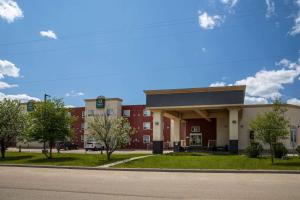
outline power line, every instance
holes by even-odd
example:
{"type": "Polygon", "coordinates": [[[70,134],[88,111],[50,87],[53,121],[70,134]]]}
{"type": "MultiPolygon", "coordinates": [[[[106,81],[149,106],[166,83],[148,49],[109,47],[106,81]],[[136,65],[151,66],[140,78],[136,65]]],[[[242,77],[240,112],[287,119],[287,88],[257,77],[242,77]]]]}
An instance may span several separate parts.
{"type": "MultiPolygon", "coordinates": [[[[197,16],[193,16],[195,17],[189,17],[178,19],[168,20],[157,22],[139,25],[135,25],[137,26],[131,28],[130,31],[137,30],[142,30],[154,28],[159,27],[163,27],[172,26],[180,24],[185,24],[192,23],[197,21],[197,16]]],[[[124,32],[123,30],[119,29],[120,30],[116,30],[109,32],[101,31],[103,32],[91,32],[74,35],[68,35],[59,37],[59,40],[65,40],[91,35],[103,35],[107,34],[108,35],[114,33],[120,33],[124,32]]],[[[34,40],[22,41],[18,42],[0,43],[0,46],[12,46],[19,45],[36,43],[41,42],[49,42],[49,39],[36,39],[34,40]]],[[[266,11],[261,9],[262,10],[254,10],[257,12],[252,12],[244,14],[234,15],[236,17],[240,17],[237,19],[241,19],[241,17],[253,16],[255,14],[263,12],[261,11],[266,11]]],[[[291,11],[290,9],[282,8],[280,8],[287,11],[291,11]]],[[[224,13],[220,15],[225,15],[229,13],[224,13]]]]}

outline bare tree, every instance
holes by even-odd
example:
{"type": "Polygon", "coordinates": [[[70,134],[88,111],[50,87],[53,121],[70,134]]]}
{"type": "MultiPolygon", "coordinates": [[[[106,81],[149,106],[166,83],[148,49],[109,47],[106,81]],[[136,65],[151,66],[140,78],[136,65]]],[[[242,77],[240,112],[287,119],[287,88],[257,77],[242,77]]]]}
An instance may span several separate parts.
{"type": "Polygon", "coordinates": [[[120,148],[128,144],[130,140],[130,136],[132,135],[134,131],[131,127],[127,119],[122,117],[115,118],[105,115],[95,115],[88,123],[88,128],[91,138],[92,136],[95,140],[103,145],[106,151],[107,156],[107,160],[110,160],[111,158],[112,153],[118,148],[120,148]]]}

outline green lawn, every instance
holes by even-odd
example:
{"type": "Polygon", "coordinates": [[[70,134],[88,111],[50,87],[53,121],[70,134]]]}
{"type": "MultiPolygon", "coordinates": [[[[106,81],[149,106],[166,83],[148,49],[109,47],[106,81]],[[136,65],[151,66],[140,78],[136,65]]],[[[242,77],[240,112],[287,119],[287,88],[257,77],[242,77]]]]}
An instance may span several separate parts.
{"type": "Polygon", "coordinates": [[[58,153],[60,154],[54,153],[53,155],[53,159],[46,159],[44,155],[41,153],[26,153],[12,152],[8,152],[6,153],[6,157],[7,158],[3,159],[0,158],[0,165],[1,163],[12,164],[23,164],[46,165],[69,166],[88,166],[92,167],[110,163],[125,159],[132,158],[130,157],[140,156],[140,154],[113,154],[109,163],[106,159],[106,154],[74,154],[58,153]]]}
{"type": "Polygon", "coordinates": [[[300,170],[300,158],[296,157],[287,159],[286,160],[280,159],[275,159],[275,163],[272,165],[269,157],[255,158],[248,158],[247,156],[239,155],[217,155],[198,153],[170,153],[172,154],[158,155],[149,157],[133,161],[115,166],[115,167],[126,168],[153,168],[176,169],[266,169],[289,170],[300,170]]]}

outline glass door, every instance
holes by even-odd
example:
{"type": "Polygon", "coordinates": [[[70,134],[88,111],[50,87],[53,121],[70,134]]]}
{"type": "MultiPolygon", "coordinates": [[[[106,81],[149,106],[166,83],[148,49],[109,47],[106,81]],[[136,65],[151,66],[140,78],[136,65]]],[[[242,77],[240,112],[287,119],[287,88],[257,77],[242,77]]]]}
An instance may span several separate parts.
{"type": "Polygon", "coordinates": [[[190,133],[190,146],[202,146],[202,133],[190,133]]]}

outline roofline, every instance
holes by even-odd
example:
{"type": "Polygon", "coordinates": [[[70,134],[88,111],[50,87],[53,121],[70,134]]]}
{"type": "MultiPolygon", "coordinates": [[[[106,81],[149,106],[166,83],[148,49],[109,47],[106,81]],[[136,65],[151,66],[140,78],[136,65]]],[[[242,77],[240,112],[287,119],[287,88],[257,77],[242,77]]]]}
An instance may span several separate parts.
{"type": "Polygon", "coordinates": [[[144,90],[144,92],[146,95],[150,94],[167,94],[184,93],[201,92],[211,92],[228,91],[245,91],[246,87],[246,85],[240,85],[236,86],[231,86],[213,87],[193,88],[172,89],[152,90],[144,90]]]}
{"type": "MultiPolygon", "coordinates": [[[[120,102],[124,101],[120,98],[105,98],[105,100],[113,100],[122,101],[120,102]]],[[[94,101],[97,99],[95,98],[93,99],[84,99],[84,101],[94,101]]]]}
{"type": "MultiPolygon", "coordinates": [[[[248,108],[249,106],[249,108],[254,107],[273,107],[273,104],[246,104],[242,107],[248,108]]],[[[289,107],[297,108],[300,109],[300,106],[292,104],[283,103],[282,106],[289,107]]]]}

